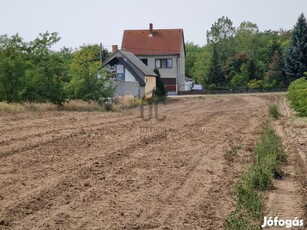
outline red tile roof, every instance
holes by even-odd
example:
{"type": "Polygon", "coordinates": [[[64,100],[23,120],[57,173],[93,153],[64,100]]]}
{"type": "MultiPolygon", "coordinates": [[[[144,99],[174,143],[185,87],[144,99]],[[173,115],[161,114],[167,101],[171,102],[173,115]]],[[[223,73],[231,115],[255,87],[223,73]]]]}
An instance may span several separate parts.
{"type": "Polygon", "coordinates": [[[153,36],[150,36],[150,30],[125,30],[123,36],[122,44],[121,48],[122,50],[131,52],[136,55],[179,55],[184,41],[183,29],[153,29],[153,36]]]}

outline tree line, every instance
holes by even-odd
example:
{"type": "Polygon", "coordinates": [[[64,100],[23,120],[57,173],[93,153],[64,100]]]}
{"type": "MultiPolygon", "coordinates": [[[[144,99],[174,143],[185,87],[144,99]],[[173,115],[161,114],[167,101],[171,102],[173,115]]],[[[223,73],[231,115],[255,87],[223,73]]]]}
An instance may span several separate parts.
{"type": "MultiPolygon", "coordinates": [[[[107,86],[107,80],[103,78],[99,78],[97,72],[100,67],[100,49],[99,45],[84,45],[75,50],[68,48],[63,48],[59,51],[52,50],[52,46],[57,43],[60,39],[57,33],[51,33],[47,32],[40,34],[35,40],[28,42],[24,42],[22,38],[17,34],[12,36],[4,35],[0,35],[0,101],[15,102],[20,102],[24,101],[33,102],[52,102],[60,105],[66,100],[74,99],[89,100],[99,100],[111,94],[112,89],[107,86]]],[[[108,58],[109,53],[106,49],[102,49],[102,59],[108,58]]]]}
{"type": "Polygon", "coordinates": [[[233,22],[227,17],[222,17],[217,20],[206,33],[207,43],[205,46],[201,47],[190,42],[186,43],[186,75],[202,85],[207,89],[219,89],[256,88],[260,89],[267,88],[281,88],[288,87],[291,82],[303,76],[307,69],[307,26],[306,19],[302,13],[298,19],[297,23],[291,31],[284,30],[260,32],[257,24],[250,22],[242,22],[236,29],[233,25],[233,22]]]}
{"type": "MultiPolygon", "coordinates": [[[[292,31],[281,30],[260,32],[256,24],[249,22],[242,22],[238,28],[234,27],[232,21],[226,17],[219,18],[206,33],[207,44],[201,47],[190,42],[186,43],[186,76],[190,77],[203,85],[208,89],[267,88],[288,87],[291,82],[303,76],[307,69],[307,26],[306,19],[302,13],[292,31]]],[[[100,50],[99,45],[84,45],[75,50],[63,47],[60,51],[53,51],[51,47],[60,40],[58,33],[41,33],[34,41],[26,42],[17,34],[12,36],[0,35],[0,101],[15,102],[52,102],[60,105],[67,100],[75,99],[100,101],[114,93],[108,81],[97,73],[100,68],[100,51],[103,61],[111,54],[105,49],[100,50]]]]}

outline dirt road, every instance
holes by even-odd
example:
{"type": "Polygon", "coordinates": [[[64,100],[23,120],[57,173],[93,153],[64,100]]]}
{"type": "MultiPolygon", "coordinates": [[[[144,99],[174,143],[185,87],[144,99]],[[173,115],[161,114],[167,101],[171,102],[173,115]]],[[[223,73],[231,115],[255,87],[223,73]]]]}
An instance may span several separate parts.
{"type": "MultiPolygon", "coordinates": [[[[235,208],[233,185],[240,174],[251,162],[251,154],[260,135],[261,123],[266,117],[269,103],[280,100],[283,96],[270,95],[252,96],[235,96],[172,99],[165,105],[161,105],[157,108],[159,118],[165,116],[163,121],[153,118],[146,122],[141,118],[139,108],[128,110],[121,113],[112,112],[104,113],[69,112],[27,113],[12,114],[0,113],[0,229],[160,229],[223,229],[224,218],[235,208]]],[[[148,117],[148,106],[143,113],[148,117]]]]}
{"type": "MultiPolygon", "coordinates": [[[[273,184],[274,188],[267,193],[265,212],[268,217],[277,216],[282,219],[294,219],[297,217],[302,218],[305,222],[305,226],[298,229],[307,229],[307,166],[306,157],[307,159],[307,123],[301,118],[296,117],[292,110],[290,109],[285,97],[283,97],[278,102],[278,106],[283,116],[278,120],[274,122],[277,133],[282,139],[285,150],[288,155],[287,162],[282,168],[283,172],[287,175],[281,180],[274,180],[273,184]]],[[[273,230],[277,230],[281,227],[269,227],[273,230]]]]}

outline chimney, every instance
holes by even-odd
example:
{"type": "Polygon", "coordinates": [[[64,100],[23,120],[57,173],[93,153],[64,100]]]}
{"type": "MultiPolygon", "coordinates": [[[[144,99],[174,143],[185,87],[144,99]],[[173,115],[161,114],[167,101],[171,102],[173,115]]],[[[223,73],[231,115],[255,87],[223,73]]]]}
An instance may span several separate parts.
{"type": "Polygon", "coordinates": [[[118,49],[118,45],[112,45],[112,53],[115,53],[118,49]]]}
{"type": "Polygon", "coordinates": [[[149,37],[153,37],[153,23],[150,23],[149,26],[149,37]]]}

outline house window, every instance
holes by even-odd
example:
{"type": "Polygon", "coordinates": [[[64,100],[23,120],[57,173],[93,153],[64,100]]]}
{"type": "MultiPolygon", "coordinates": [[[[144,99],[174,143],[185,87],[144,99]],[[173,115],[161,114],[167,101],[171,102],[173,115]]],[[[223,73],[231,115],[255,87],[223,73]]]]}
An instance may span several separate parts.
{"type": "Polygon", "coordinates": [[[143,58],[145,59],[139,59],[146,65],[148,65],[148,59],[147,59],[143,58]]]}
{"type": "Polygon", "coordinates": [[[166,59],[156,59],[155,62],[155,67],[158,68],[172,68],[172,59],[170,58],[166,59]]]}

